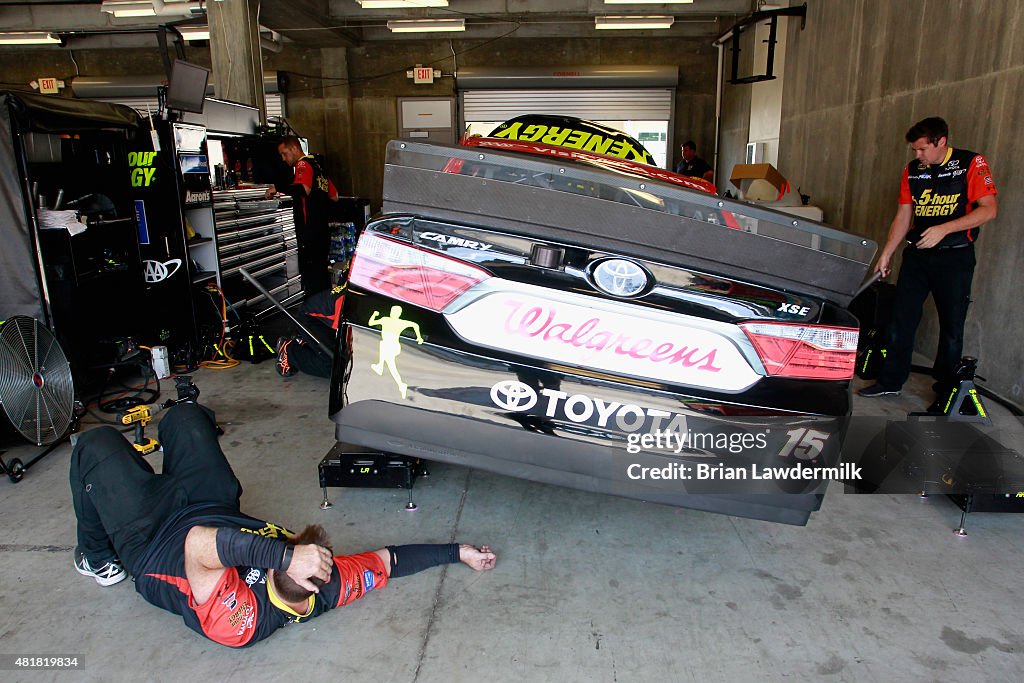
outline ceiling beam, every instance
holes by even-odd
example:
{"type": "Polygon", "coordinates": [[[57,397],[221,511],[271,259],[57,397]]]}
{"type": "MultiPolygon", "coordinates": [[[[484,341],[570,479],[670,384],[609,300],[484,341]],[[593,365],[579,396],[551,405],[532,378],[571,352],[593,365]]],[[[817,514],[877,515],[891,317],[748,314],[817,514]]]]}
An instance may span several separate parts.
{"type": "Polygon", "coordinates": [[[360,32],[349,29],[330,15],[328,0],[276,0],[261,3],[260,16],[261,24],[280,33],[296,43],[314,46],[351,47],[361,42],[360,32]]]}

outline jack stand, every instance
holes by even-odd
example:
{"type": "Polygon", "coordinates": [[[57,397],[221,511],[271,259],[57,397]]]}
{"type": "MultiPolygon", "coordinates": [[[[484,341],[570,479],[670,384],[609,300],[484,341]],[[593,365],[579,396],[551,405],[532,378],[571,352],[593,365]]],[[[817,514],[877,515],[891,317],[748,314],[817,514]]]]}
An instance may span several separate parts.
{"type": "Polygon", "coordinates": [[[333,504],[329,501],[327,493],[327,486],[322,487],[323,495],[323,500],[319,506],[321,510],[327,510],[333,508],[333,504]]]}
{"type": "MultiPolygon", "coordinates": [[[[407,489],[409,497],[408,503],[405,507],[405,511],[412,512],[418,510],[418,505],[412,501],[411,493],[412,487],[411,486],[407,489]]],[[[429,478],[429,471],[421,464],[418,471],[418,476],[425,478],[429,478]]]]}
{"type": "Polygon", "coordinates": [[[976,375],[977,359],[969,356],[964,356],[955,371],[956,385],[947,398],[945,402],[940,404],[942,413],[952,420],[970,422],[976,422],[988,425],[993,423],[984,408],[974,380],[976,375]],[[965,405],[973,406],[974,414],[964,414],[962,411],[965,405]]]}
{"type": "MultiPolygon", "coordinates": [[[[942,413],[954,421],[977,422],[988,426],[992,425],[992,421],[985,410],[980,397],[974,380],[976,376],[977,358],[964,355],[955,371],[956,385],[950,394],[942,408],[942,413]],[[965,415],[962,411],[965,404],[969,399],[975,413],[965,415]]],[[[960,524],[953,532],[959,537],[966,537],[966,519],[971,509],[973,501],[973,494],[968,494],[963,505],[960,524]]]]}
{"type": "Polygon", "coordinates": [[[973,494],[968,494],[964,503],[959,527],[953,531],[958,536],[963,537],[967,535],[965,524],[968,513],[970,512],[973,501],[973,494]]]}

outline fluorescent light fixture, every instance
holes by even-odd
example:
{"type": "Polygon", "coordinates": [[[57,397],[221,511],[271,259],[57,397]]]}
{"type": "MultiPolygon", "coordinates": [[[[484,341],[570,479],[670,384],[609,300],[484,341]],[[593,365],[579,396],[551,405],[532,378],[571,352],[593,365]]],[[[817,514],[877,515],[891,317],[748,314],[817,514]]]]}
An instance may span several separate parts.
{"type": "Polygon", "coordinates": [[[387,25],[388,29],[393,32],[456,32],[465,30],[465,20],[461,19],[438,19],[416,20],[388,20],[387,25]]]}
{"type": "Polygon", "coordinates": [[[50,33],[37,31],[35,32],[8,32],[0,33],[0,44],[10,45],[17,44],[59,44],[61,40],[50,33]]]}
{"type": "Polygon", "coordinates": [[[186,41],[195,41],[210,40],[210,31],[208,26],[177,26],[178,30],[186,41]]]}
{"type": "Polygon", "coordinates": [[[604,4],[693,4],[694,0],[604,0],[604,4]]]}
{"type": "Polygon", "coordinates": [[[112,4],[105,2],[101,6],[101,11],[111,14],[115,17],[122,18],[156,16],[156,11],[152,6],[147,3],[134,3],[112,4]]]}
{"type": "Polygon", "coordinates": [[[364,9],[400,9],[448,7],[449,4],[448,0],[355,0],[364,9]]]}
{"type": "Polygon", "coordinates": [[[672,16],[599,16],[595,18],[595,29],[639,30],[650,29],[669,29],[675,20],[672,16]]]}
{"type": "Polygon", "coordinates": [[[201,5],[195,0],[103,0],[100,10],[119,18],[161,16],[188,16],[201,10],[201,5]]]}

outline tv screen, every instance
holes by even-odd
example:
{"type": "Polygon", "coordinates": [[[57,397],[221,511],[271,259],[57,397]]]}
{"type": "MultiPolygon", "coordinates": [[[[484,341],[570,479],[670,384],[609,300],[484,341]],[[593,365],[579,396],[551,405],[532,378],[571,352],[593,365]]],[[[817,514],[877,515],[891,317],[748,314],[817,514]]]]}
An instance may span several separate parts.
{"type": "Polygon", "coordinates": [[[204,67],[180,60],[176,60],[173,65],[170,82],[168,88],[166,104],[168,108],[202,114],[210,70],[204,67]]]}

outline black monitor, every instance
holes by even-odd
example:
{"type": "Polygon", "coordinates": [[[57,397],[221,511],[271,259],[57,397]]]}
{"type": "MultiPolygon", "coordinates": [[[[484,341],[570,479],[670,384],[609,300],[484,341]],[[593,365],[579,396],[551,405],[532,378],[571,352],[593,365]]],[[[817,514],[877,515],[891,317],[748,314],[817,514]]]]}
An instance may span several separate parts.
{"type": "Polygon", "coordinates": [[[190,112],[202,113],[206,94],[207,84],[210,72],[207,68],[180,60],[176,60],[173,65],[167,93],[166,106],[171,109],[190,112]]]}

